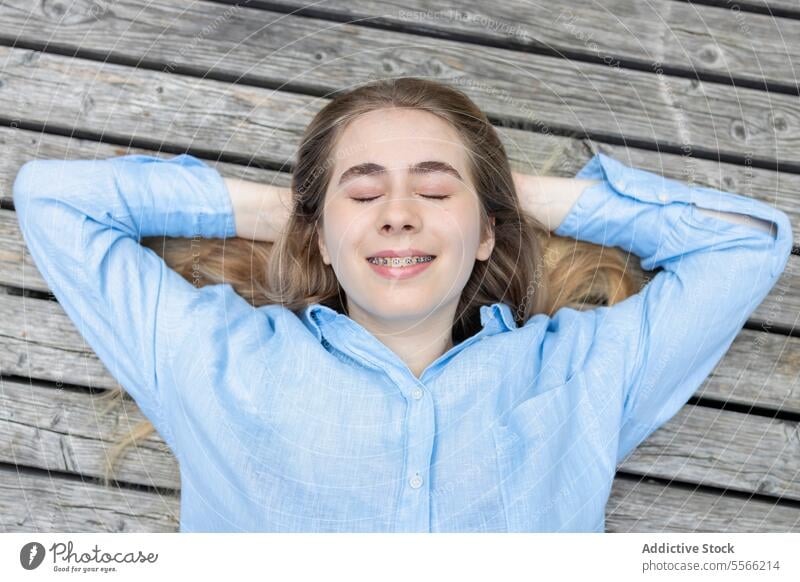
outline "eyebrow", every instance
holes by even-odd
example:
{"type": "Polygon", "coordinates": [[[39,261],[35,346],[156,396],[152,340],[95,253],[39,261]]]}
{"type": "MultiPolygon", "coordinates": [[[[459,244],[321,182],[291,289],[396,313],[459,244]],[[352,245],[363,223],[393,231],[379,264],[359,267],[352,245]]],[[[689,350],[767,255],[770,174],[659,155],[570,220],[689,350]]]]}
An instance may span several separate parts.
{"type": "MultiPolygon", "coordinates": [[[[463,182],[463,179],[457,170],[452,166],[446,162],[434,160],[430,160],[417,163],[409,167],[409,172],[413,175],[423,175],[438,172],[448,173],[463,182]]],[[[386,173],[386,167],[372,162],[366,162],[351,167],[342,174],[338,183],[340,186],[346,182],[360,176],[375,175],[382,175],[386,173]]]]}

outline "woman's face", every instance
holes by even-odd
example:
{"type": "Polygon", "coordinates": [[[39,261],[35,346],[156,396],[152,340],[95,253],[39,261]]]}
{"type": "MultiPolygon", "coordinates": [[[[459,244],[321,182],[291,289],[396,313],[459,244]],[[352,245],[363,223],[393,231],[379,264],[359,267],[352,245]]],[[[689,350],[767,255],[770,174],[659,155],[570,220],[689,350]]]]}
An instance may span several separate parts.
{"type": "Polygon", "coordinates": [[[476,260],[488,260],[494,245],[493,236],[481,242],[479,201],[468,173],[467,154],[456,131],[446,122],[433,114],[413,109],[381,109],[358,117],[344,129],[334,153],[335,164],[326,194],[322,224],[318,226],[320,252],[326,264],[331,265],[348,299],[348,313],[355,319],[412,325],[435,313],[455,315],[456,306],[476,260]],[[368,259],[380,254],[406,255],[410,249],[415,256],[434,256],[433,260],[409,267],[373,265],[368,259]]]}

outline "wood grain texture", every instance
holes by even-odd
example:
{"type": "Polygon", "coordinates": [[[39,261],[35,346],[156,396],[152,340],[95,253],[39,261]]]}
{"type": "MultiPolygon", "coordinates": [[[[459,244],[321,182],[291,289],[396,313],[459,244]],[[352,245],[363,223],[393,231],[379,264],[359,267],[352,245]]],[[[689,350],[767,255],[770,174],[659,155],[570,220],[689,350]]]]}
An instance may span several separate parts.
{"type": "Polygon", "coordinates": [[[674,417],[654,433],[623,461],[620,468],[627,472],[740,491],[757,493],[788,499],[800,500],[800,468],[796,460],[800,457],[800,426],[799,422],[696,406],[684,406],[674,417]]]}
{"type": "MultiPolygon", "coordinates": [[[[132,399],[126,398],[113,404],[98,396],[60,386],[48,387],[16,381],[6,381],[0,399],[0,462],[99,479],[104,476],[106,460],[115,442],[131,433],[132,428],[146,419],[132,399]]],[[[110,477],[121,482],[168,489],[181,489],[178,465],[173,453],[157,432],[152,434],[130,446],[113,468],[114,472],[110,477]]]]}
{"type": "Polygon", "coordinates": [[[614,482],[606,511],[606,531],[619,533],[672,532],[698,533],[775,532],[800,532],[800,509],[764,500],[735,497],[682,487],[665,486],[647,479],[635,480],[617,478],[614,482]]]}
{"type": "Polygon", "coordinates": [[[49,476],[0,468],[0,532],[73,532],[154,533],[179,531],[180,500],[178,496],[102,486],[95,483],[55,475],[49,476]]]}
{"type": "MultiPolygon", "coordinates": [[[[271,90],[254,91],[252,85],[273,87],[286,83],[320,95],[379,78],[413,75],[446,81],[459,87],[492,117],[537,128],[624,139],[628,142],[725,154],[800,169],[800,105],[796,97],[660,74],[659,70],[640,71],[441,39],[275,14],[257,10],[210,4],[187,10],[166,4],[150,18],[142,16],[117,22],[117,9],[92,17],[90,4],[79,4],[69,13],[73,26],[56,26],[50,17],[51,34],[48,40],[67,52],[80,47],[93,53],[112,54],[125,61],[144,62],[163,72],[139,71],[125,67],[6,48],[0,54],[6,61],[6,90],[0,93],[0,102],[9,116],[39,122],[88,122],[93,132],[114,130],[96,125],[102,120],[110,124],[108,103],[127,104],[141,121],[139,139],[146,138],[152,99],[171,110],[175,134],[185,125],[187,102],[206,116],[222,117],[248,137],[254,131],[284,133],[303,120],[300,101],[289,106],[279,124],[260,122],[261,114],[275,109],[271,90]],[[228,78],[246,75],[248,86],[238,84],[228,99],[220,99],[221,88],[212,85],[201,93],[199,79],[170,74],[181,65],[202,76],[214,68],[228,78]],[[40,98],[58,93],[59,101],[47,104],[1,98],[12,93],[36,95],[35,85],[49,85],[40,98]],[[65,114],[64,106],[80,106],[78,116],[65,114]],[[163,81],[164,75],[174,78],[170,88],[163,81]],[[143,43],[142,38],[169,40],[143,43]],[[139,100],[130,96],[138,88],[139,100]]],[[[203,143],[209,134],[202,130],[190,136],[203,143]]],[[[33,26],[27,34],[41,39],[40,26],[33,26]]]]}
{"type": "MultiPolygon", "coordinates": [[[[797,88],[797,68],[800,63],[800,46],[794,39],[800,38],[800,21],[743,11],[739,2],[711,6],[664,0],[641,2],[634,0],[607,0],[601,3],[590,0],[572,0],[568,3],[516,0],[493,4],[472,0],[463,1],[415,0],[399,2],[395,0],[324,0],[313,4],[314,11],[324,11],[358,22],[381,22],[403,29],[422,29],[447,35],[466,34],[482,42],[506,43],[520,50],[528,48],[550,51],[567,57],[592,58],[609,66],[633,63],[654,72],[659,65],[681,70],[686,73],[750,81],[762,85],[766,82],[797,88]]],[[[309,7],[309,3],[292,0],[279,0],[273,4],[288,10],[309,7]]],[[[794,7],[800,14],[800,5],[794,0],[794,7]]]]}

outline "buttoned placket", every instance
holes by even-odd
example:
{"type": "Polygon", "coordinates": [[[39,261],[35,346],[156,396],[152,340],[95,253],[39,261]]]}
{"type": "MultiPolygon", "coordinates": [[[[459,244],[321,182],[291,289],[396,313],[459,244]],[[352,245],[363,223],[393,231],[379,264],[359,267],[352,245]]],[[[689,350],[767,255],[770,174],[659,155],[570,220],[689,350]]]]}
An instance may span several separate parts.
{"type": "Polygon", "coordinates": [[[398,506],[396,532],[430,532],[430,473],[433,447],[436,431],[433,400],[430,391],[418,380],[409,373],[395,380],[406,400],[407,406],[405,429],[406,445],[405,473],[398,506]]]}
{"type": "MultiPolygon", "coordinates": [[[[436,431],[433,396],[424,382],[441,365],[454,354],[484,336],[515,327],[511,313],[507,305],[481,306],[481,321],[484,329],[435,361],[424,371],[420,379],[416,378],[402,361],[385,346],[369,335],[363,338],[375,352],[385,355],[383,364],[375,361],[376,356],[344,340],[348,333],[361,333],[351,320],[339,320],[350,328],[343,332],[342,327],[334,325],[328,326],[327,330],[337,349],[346,351],[351,357],[355,357],[368,366],[387,375],[400,391],[406,402],[405,430],[406,452],[403,477],[397,507],[396,532],[429,532],[431,509],[431,460],[436,431]]],[[[322,322],[317,316],[312,316],[318,325],[322,322]]],[[[328,311],[328,317],[335,318],[334,312],[328,311]]],[[[322,335],[318,326],[317,331],[322,335]]],[[[335,319],[328,319],[329,323],[335,319]]]]}
{"type": "Polygon", "coordinates": [[[328,344],[354,358],[368,367],[388,376],[390,380],[399,390],[406,403],[406,412],[404,425],[405,455],[396,516],[395,532],[430,532],[430,466],[436,429],[432,396],[422,382],[414,376],[401,360],[375,338],[365,334],[349,319],[337,318],[332,312],[327,312],[326,325],[318,315],[312,315],[319,328],[321,336],[323,326],[328,344]],[[367,343],[373,353],[359,346],[363,341],[367,343]],[[351,341],[357,337],[360,341],[351,341]]]}

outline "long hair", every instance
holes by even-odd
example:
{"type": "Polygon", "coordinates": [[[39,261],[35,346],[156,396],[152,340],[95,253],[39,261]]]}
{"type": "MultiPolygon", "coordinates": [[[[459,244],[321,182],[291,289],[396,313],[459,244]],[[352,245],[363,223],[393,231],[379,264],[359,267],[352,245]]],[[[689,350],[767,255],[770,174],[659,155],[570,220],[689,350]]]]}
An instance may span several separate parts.
{"type": "MultiPolygon", "coordinates": [[[[326,191],[335,163],[337,141],[349,123],[364,113],[387,108],[409,108],[425,111],[445,120],[456,130],[467,151],[469,171],[479,199],[483,233],[490,227],[489,216],[494,216],[495,245],[489,260],[476,262],[461,295],[451,333],[454,346],[480,330],[480,306],[497,302],[508,303],[519,326],[537,313],[553,314],[564,305],[579,309],[594,305],[612,305],[639,290],[622,251],[553,235],[540,222],[522,211],[505,149],[489,119],[462,91],[438,82],[416,78],[399,78],[372,82],[336,96],[315,115],[302,136],[291,184],[294,205],[283,235],[273,243],[234,238],[201,240],[154,238],[142,240],[184,278],[198,285],[228,283],[255,307],[277,303],[297,313],[312,303],[320,303],[346,314],[346,298],[330,265],[324,263],[318,249],[316,224],[321,221],[326,191]]],[[[153,426],[146,420],[114,445],[105,469],[106,483],[114,463],[126,447],[154,432],[153,426]]],[[[113,403],[122,396],[122,388],[106,392],[113,403]]]]}

